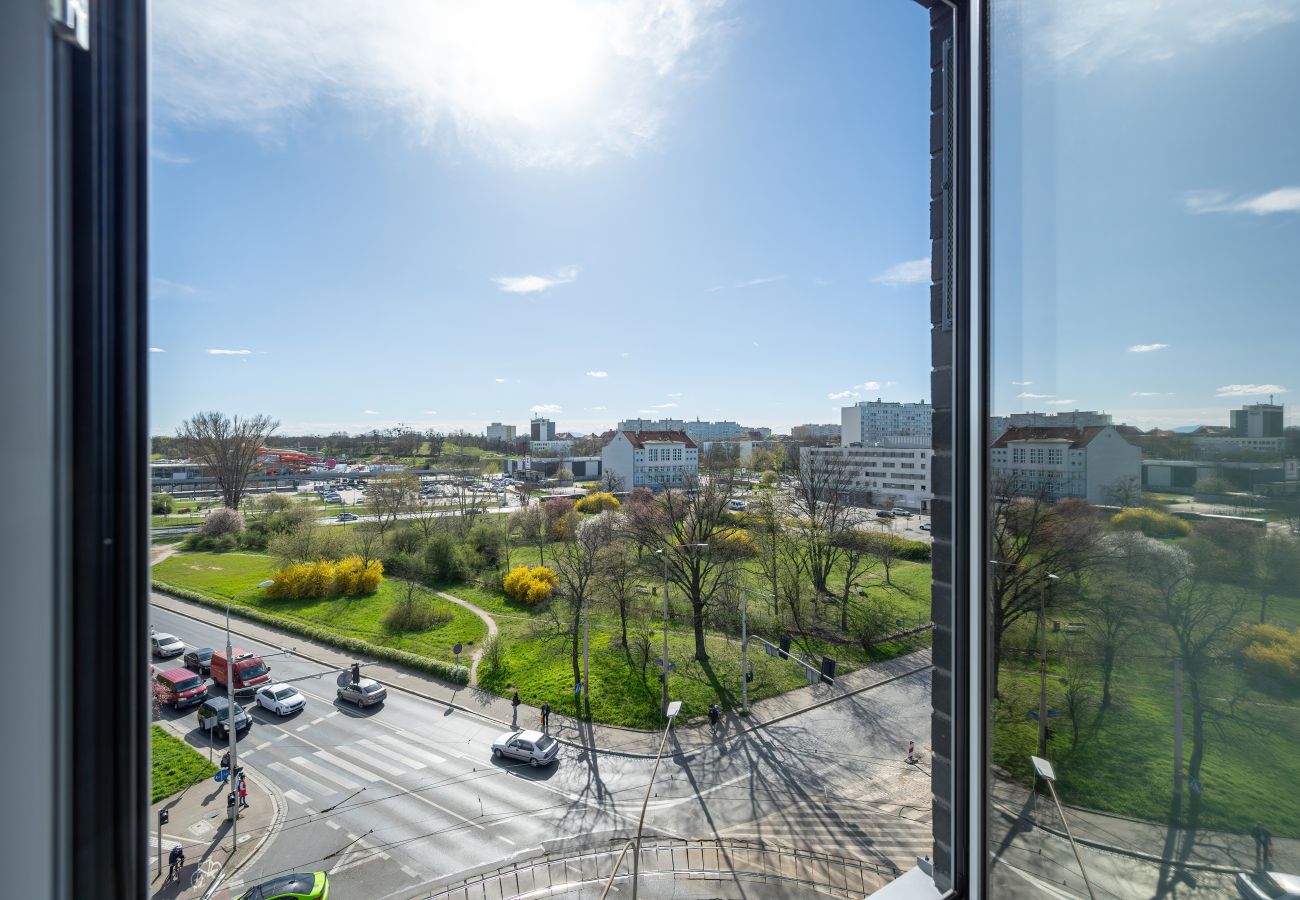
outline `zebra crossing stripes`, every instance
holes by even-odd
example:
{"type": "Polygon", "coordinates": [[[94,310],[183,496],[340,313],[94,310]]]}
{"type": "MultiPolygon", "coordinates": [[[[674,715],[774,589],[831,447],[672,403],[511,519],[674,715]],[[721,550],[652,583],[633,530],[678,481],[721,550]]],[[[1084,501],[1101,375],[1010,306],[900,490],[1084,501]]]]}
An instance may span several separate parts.
{"type": "Polygon", "coordinates": [[[277,761],[269,764],[268,768],[283,776],[287,776],[292,782],[305,787],[317,796],[324,796],[333,793],[337,788],[328,787],[304,774],[277,761]]]}
{"type": "Polygon", "coordinates": [[[403,765],[410,770],[418,770],[426,768],[425,764],[367,739],[361,739],[356,743],[373,753],[380,755],[403,765]]]}
{"type": "Polygon", "coordinates": [[[317,758],[372,783],[380,780],[381,777],[368,769],[359,766],[323,750],[315,750],[312,755],[317,758]]]}
{"type": "Polygon", "coordinates": [[[290,761],[294,766],[311,772],[317,776],[336,785],[339,789],[348,790],[354,789],[358,785],[355,781],[340,776],[329,769],[320,765],[304,756],[297,756],[290,761]]]}
{"type": "Polygon", "coordinates": [[[379,734],[376,739],[393,747],[399,748],[402,753],[424,760],[430,765],[440,765],[446,763],[446,759],[418,746],[416,738],[404,735],[379,734]]]}
{"type": "Polygon", "coordinates": [[[356,747],[349,745],[341,745],[334,748],[338,752],[358,760],[366,766],[378,770],[391,777],[397,777],[403,774],[403,770],[371,755],[356,747]]]}

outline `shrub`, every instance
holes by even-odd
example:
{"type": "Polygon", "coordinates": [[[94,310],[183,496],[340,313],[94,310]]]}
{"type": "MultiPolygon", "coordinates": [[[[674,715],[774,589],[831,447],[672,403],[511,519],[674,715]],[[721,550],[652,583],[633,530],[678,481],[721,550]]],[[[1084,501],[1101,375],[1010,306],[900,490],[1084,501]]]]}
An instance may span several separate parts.
{"type": "Polygon", "coordinates": [[[510,571],[503,580],[503,588],[507,595],[518,601],[534,605],[549,599],[558,583],[558,577],[554,571],[544,566],[518,567],[510,571]]]}
{"type": "Polygon", "coordinates": [[[382,580],[383,568],[378,560],[363,561],[359,556],[349,556],[340,561],[320,560],[286,565],[274,573],[271,586],[267,590],[268,596],[277,599],[302,599],[329,596],[340,593],[352,595],[375,592],[382,580]]]}
{"type": "Polygon", "coordinates": [[[621,505],[620,501],[610,492],[596,492],[579,499],[574,506],[579,512],[588,513],[598,513],[608,510],[617,511],[621,505]]]}
{"type": "Polygon", "coordinates": [[[424,557],[429,577],[435,581],[450,582],[465,581],[471,570],[461,547],[449,533],[439,531],[432,535],[426,547],[424,557]]]}
{"type": "Polygon", "coordinates": [[[151,495],[151,512],[155,515],[163,515],[171,513],[175,507],[175,503],[174,499],[170,494],[164,493],[156,493],[151,495]]]}
{"type": "Polygon", "coordinates": [[[384,614],[383,623],[393,631],[425,631],[445,624],[453,619],[451,614],[439,608],[416,591],[411,591],[391,606],[384,614]]]}
{"type": "Polygon", "coordinates": [[[866,538],[868,544],[880,554],[886,554],[900,560],[920,562],[928,562],[931,558],[931,545],[924,542],[911,540],[895,535],[880,533],[867,533],[866,538]]]}
{"type": "Polygon", "coordinates": [[[504,664],[504,651],[502,647],[499,634],[490,634],[483,643],[481,661],[487,673],[491,674],[500,671],[504,664]]]}
{"type": "Polygon", "coordinates": [[[1290,631],[1276,625],[1260,624],[1238,629],[1234,636],[1237,651],[1248,673],[1262,680],[1300,686],[1300,628],[1290,631]]]}
{"type": "Polygon", "coordinates": [[[1150,508],[1129,508],[1118,513],[1110,519],[1111,526],[1120,530],[1139,531],[1150,538],[1168,538],[1185,537],[1191,534],[1191,528],[1188,523],[1169,514],[1150,508]]]}
{"type": "Polygon", "coordinates": [[[235,534],[243,530],[244,524],[242,515],[236,510],[224,507],[212,511],[207,515],[203,523],[199,526],[198,533],[205,537],[215,537],[227,534],[235,534]]]}
{"type": "Polygon", "coordinates": [[[480,559],[481,567],[496,567],[500,562],[504,538],[501,528],[496,524],[486,521],[477,521],[469,530],[465,539],[465,545],[473,550],[480,559]]]}
{"type": "Polygon", "coordinates": [[[228,533],[213,537],[204,535],[199,532],[194,532],[187,536],[182,544],[183,549],[187,550],[219,553],[232,551],[238,548],[240,544],[240,535],[228,533]]]}
{"type": "Polygon", "coordinates": [[[390,544],[393,550],[400,553],[417,554],[424,548],[424,538],[416,527],[407,526],[393,531],[390,537],[390,544]]]}

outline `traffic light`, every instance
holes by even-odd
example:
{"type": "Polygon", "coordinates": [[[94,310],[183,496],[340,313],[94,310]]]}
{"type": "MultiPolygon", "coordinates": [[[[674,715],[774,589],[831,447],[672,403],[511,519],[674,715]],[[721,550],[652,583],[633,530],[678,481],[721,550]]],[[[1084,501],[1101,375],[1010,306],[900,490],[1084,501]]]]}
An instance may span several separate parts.
{"type": "Polygon", "coordinates": [[[745,674],[745,682],[752,682],[754,679],[754,674],[752,669],[748,669],[745,674]]]}
{"type": "Polygon", "coordinates": [[[169,823],[169,810],[165,808],[158,810],[158,823],[160,827],[169,823]]]}
{"type": "Polygon", "coordinates": [[[356,685],[360,683],[361,676],[360,673],[360,663],[353,663],[351,666],[351,672],[352,684],[356,685]]]}

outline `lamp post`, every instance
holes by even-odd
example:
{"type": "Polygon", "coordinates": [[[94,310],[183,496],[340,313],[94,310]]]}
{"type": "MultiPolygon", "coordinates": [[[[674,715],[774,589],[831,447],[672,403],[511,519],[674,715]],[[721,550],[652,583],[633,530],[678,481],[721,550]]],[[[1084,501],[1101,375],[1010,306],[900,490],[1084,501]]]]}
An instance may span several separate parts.
{"type": "Polygon", "coordinates": [[[747,716],[749,712],[748,705],[748,687],[749,672],[747,658],[747,588],[742,587],[741,598],[741,605],[742,647],[741,651],[742,661],[742,678],[741,682],[742,696],[742,715],[747,716]]]}
{"type": "Polygon", "coordinates": [[[1055,780],[1054,769],[1046,759],[1031,755],[1031,761],[1037,777],[1041,778],[1046,782],[1061,819],[1082,875],[1089,898],[1096,900],[1083,862],[1065,816],[1054,787],[1055,780]]]}
{"type": "Polygon", "coordinates": [[[231,855],[237,850],[238,799],[236,795],[235,773],[238,769],[237,758],[237,730],[234,711],[235,700],[232,640],[230,630],[230,614],[232,603],[243,594],[253,590],[269,587],[273,583],[270,579],[253,586],[242,590],[231,597],[226,606],[226,667],[228,703],[226,725],[230,756],[230,767],[228,771],[227,783],[230,791],[228,803],[233,799],[232,834],[231,855]]]}
{"type": "Polygon", "coordinates": [[[1040,686],[1038,712],[1038,753],[1040,757],[1047,758],[1047,720],[1048,716],[1046,678],[1046,634],[1045,601],[1047,587],[1060,580],[1058,576],[1049,573],[1046,580],[1040,585],[1039,594],[1039,665],[1040,686]]]}
{"type": "MultiPolygon", "coordinates": [[[[660,548],[654,552],[661,556],[663,561],[663,641],[662,674],[661,709],[666,717],[669,708],[668,691],[669,664],[668,641],[668,565],[667,548],[660,548]]],[[[699,549],[708,549],[709,545],[705,543],[675,544],[672,549],[690,548],[699,549]]]]}

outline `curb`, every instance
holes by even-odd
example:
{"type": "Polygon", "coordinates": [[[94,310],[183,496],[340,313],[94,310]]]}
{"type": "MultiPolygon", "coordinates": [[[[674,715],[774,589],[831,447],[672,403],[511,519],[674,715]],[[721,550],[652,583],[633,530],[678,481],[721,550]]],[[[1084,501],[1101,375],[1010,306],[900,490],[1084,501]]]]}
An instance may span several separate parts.
{"type": "MultiPolygon", "coordinates": [[[[756,721],[732,735],[706,745],[672,754],[672,758],[687,759],[721,746],[726,746],[753,732],[932,668],[932,662],[886,677],[880,680],[781,714],[760,722],[756,721]]],[[[503,720],[443,698],[435,696],[406,684],[388,684],[393,688],[471,715],[506,728],[512,727],[503,720]]],[[[595,746],[552,735],[558,743],[579,750],[636,759],[655,759],[657,754],[595,746]]],[[[294,648],[294,655],[332,669],[332,664],[294,648]]],[[[271,626],[241,617],[238,610],[231,609],[231,618],[253,623],[269,630],[276,630],[271,626]]],[[[209,626],[213,624],[182,610],[170,610],[209,626]]],[[[151,590],[177,603],[190,604],[188,600],[151,590]]],[[[385,663],[387,667],[396,671],[402,671],[397,665],[385,663]]],[[[645,736],[654,736],[660,733],[646,731],[645,736]]],[[[421,673],[404,673],[426,677],[421,673]]],[[[237,633],[232,626],[232,633],[237,633]]],[[[252,639],[250,635],[241,634],[252,639]]]]}

